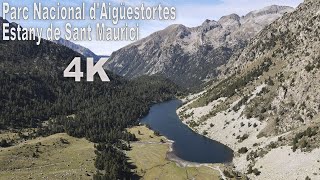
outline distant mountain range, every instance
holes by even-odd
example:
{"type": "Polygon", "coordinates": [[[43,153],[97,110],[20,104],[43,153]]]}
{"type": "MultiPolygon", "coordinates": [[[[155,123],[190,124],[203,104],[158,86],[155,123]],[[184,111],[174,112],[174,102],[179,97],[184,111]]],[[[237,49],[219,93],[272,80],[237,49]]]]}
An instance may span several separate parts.
{"type": "Polygon", "coordinates": [[[253,11],[242,17],[236,14],[221,17],[219,21],[207,20],[197,27],[191,28],[181,25],[172,25],[165,29],[154,33],[149,36],[123,48],[113,53],[107,63],[106,68],[120,75],[130,78],[134,78],[143,75],[148,75],[159,74],[164,76],[185,87],[197,86],[219,75],[217,68],[227,63],[232,56],[240,52],[247,45],[248,41],[258,33],[265,27],[284,14],[288,12],[292,12],[293,8],[285,6],[277,6],[273,5],[257,11],[253,11]]]}
{"type": "Polygon", "coordinates": [[[79,53],[85,57],[92,57],[96,60],[97,60],[102,57],[110,57],[107,55],[97,55],[89,49],[78,44],[76,44],[72,42],[62,38],[58,39],[60,40],[54,41],[54,42],[58,44],[62,45],[71,49],[79,53]]]}

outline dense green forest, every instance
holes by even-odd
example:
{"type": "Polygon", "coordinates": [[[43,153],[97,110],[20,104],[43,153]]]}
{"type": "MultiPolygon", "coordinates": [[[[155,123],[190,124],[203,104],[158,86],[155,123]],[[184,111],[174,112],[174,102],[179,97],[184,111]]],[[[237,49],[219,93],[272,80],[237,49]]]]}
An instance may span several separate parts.
{"type": "MultiPolygon", "coordinates": [[[[96,144],[96,160],[95,165],[98,171],[94,179],[128,179],[132,176],[129,164],[122,150],[128,148],[128,141],[136,139],[133,135],[125,131],[126,128],[137,123],[137,119],[145,115],[153,103],[164,101],[172,98],[180,92],[176,85],[161,77],[142,77],[132,81],[126,80],[107,71],[111,82],[101,82],[97,76],[95,82],[76,82],[71,78],[63,78],[63,71],[75,56],[82,56],[67,48],[44,39],[39,47],[33,42],[4,41],[0,40],[0,129],[6,129],[37,128],[39,137],[61,132],[66,132],[70,135],[77,137],[84,137],[96,144]]],[[[86,69],[83,56],[82,70],[86,69]]],[[[0,24],[2,30],[3,19],[0,24]]]]}

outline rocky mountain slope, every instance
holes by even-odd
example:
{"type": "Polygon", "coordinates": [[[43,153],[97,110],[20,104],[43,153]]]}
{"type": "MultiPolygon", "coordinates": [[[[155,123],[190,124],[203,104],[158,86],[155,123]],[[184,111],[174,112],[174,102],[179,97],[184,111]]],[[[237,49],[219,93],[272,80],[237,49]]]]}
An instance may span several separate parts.
{"type": "Polygon", "coordinates": [[[53,41],[56,43],[67,47],[79,53],[85,57],[92,57],[96,60],[99,59],[99,56],[94,53],[89,49],[82,46],[78,44],[76,44],[72,42],[62,38],[61,38],[57,41],[53,41]]]}
{"type": "Polygon", "coordinates": [[[320,35],[320,0],[305,0],[294,12],[286,14],[262,30],[238,56],[234,56],[227,64],[219,69],[226,76],[221,76],[221,81],[213,85],[191,99],[177,111],[184,122],[197,132],[228,145],[236,151],[236,157],[233,162],[236,170],[247,174],[253,179],[303,179],[319,179],[319,145],[320,135],[319,131],[320,121],[320,98],[319,93],[320,87],[319,83],[320,75],[320,35]]]}
{"type": "Polygon", "coordinates": [[[221,18],[217,21],[211,20],[207,20],[200,26],[191,28],[180,25],[172,25],[165,29],[155,33],[145,38],[119,50],[113,53],[106,67],[117,74],[132,78],[143,75],[161,74],[177,83],[186,87],[196,86],[218,75],[220,73],[215,69],[227,63],[231,56],[244,48],[248,40],[272,22],[280,17],[287,12],[291,12],[294,8],[281,6],[271,6],[260,10],[251,12],[244,16],[240,17],[235,14],[228,15],[221,18]]]}

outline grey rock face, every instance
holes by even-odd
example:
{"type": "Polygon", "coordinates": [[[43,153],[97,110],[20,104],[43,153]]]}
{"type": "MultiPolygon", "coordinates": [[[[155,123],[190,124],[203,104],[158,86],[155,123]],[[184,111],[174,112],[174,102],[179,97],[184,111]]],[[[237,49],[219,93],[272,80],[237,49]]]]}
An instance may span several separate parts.
{"type": "Polygon", "coordinates": [[[185,87],[193,87],[202,84],[202,83],[215,77],[219,74],[217,68],[227,63],[232,55],[243,49],[246,45],[249,39],[253,37],[266,26],[283,15],[284,13],[293,11],[293,8],[281,6],[270,6],[258,11],[251,12],[245,16],[241,17],[235,14],[222,17],[219,21],[207,20],[197,27],[191,28],[180,25],[172,25],[161,31],[156,32],[149,36],[119,50],[112,54],[109,62],[107,63],[106,68],[120,75],[131,78],[143,75],[150,75],[159,74],[164,76],[185,87]]]}

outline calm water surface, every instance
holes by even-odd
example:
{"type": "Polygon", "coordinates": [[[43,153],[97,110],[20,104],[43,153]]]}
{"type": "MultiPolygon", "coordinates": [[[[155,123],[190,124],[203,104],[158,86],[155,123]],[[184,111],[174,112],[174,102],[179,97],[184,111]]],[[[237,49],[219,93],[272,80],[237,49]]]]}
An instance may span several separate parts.
{"type": "Polygon", "coordinates": [[[173,148],[175,155],[180,158],[187,161],[201,163],[221,163],[230,162],[233,157],[233,151],[226,146],[213,140],[209,139],[194,132],[189,128],[181,122],[175,110],[181,105],[181,101],[177,100],[174,100],[154,105],[147,116],[140,121],[144,124],[148,124],[154,130],[159,131],[163,135],[169,139],[174,141],[173,148]]]}

